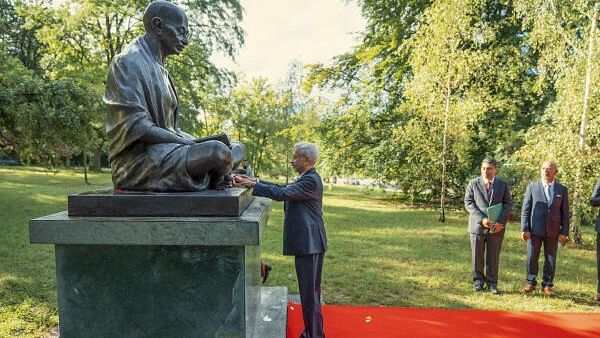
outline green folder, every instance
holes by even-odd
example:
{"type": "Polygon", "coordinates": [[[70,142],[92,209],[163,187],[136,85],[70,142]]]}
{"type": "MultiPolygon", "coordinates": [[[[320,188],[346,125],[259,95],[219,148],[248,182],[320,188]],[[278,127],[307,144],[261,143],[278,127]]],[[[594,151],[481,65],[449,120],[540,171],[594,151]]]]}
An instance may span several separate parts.
{"type": "Polygon", "coordinates": [[[487,208],[486,209],[487,218],[494,223],[497,223],[502,213],[503,209],[503,207],[501,203],[493,205],[487,208]]]}

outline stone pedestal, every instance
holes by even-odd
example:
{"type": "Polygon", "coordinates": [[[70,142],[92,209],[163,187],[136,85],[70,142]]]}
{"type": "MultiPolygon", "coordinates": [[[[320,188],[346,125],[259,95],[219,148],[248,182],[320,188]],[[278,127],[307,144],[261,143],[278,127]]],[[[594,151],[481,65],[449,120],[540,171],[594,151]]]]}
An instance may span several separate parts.
{"type": "MultiPolygon", "coordinates": [[[[263,338],[254,333],[270,325],[261,315],[260,260],[260,242],[270,209],[270,200],[256,197],[244,212],[236,217],[73,217],[64,212],[30,220],[30,242],[35,243],[54,243],[56,251],[57,285],[61,337],[184,337],[263,338]]],[[[280,290],[269,292],[271,308],[274,301],[272,294],[281,294],[280,290]]],[[[285,331],[274,335],[284,337],[285,331]]]]}

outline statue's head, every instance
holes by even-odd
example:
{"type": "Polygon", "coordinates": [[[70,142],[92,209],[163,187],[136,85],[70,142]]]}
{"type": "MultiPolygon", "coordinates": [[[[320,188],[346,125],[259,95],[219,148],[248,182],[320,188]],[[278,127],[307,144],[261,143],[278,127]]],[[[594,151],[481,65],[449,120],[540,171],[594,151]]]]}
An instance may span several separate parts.
{"type": "Polygon", "coordinates": [[[156,36],[160,43],[161,52],[163,57],[174,54],[179,54],[188,43],[188,37],[189,33],[187,16],[183,10],[178,6],[168,1],[158,0],[150,3],[144,12],[143,21],[146,33],[156,36]]]}

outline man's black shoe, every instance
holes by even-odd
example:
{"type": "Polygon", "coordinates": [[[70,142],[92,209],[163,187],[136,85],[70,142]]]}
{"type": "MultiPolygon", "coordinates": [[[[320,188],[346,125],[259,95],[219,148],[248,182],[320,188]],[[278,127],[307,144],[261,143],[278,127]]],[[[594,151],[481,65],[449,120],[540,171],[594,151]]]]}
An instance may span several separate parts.
{"type": "Polygon", "coordinates": [[[489,288],[489,292],[496,295],[499,294],[500,294],[500,292],[497,288],[496,286],[490,286],[489,288]]]}
{"type": "Polygon", "coordinates": [[[473,291],[476,292],[480,292],[484,290],[483,286],[481,285],[474,285],[473,287],[473,291]]]}

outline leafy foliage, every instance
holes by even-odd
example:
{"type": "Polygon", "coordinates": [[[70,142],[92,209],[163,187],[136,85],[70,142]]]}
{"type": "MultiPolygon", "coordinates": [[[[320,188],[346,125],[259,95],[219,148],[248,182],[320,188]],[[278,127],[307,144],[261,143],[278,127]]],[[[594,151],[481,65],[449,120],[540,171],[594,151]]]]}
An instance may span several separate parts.
{"type": "Polygon", "coordinates": [[[27,163],[38,161],[50,167],[54,166],[59,157],[74,152],[73,147],[83,147],[87,141],[86,135],[90,133],[91,124],[85,111],[89,94],[76,85],[72,80],[66,79],[45,81],[33,75],[31,71],[26,70],[15,60],[5,56],[0,62],[3,68],[11,67],[10,72],[7,68],[3,73],[11,76],[0,76],[0,87],[2,95],[0,99],[0,139],[4,148],[19,155],[21,161],[27,163]]]}

